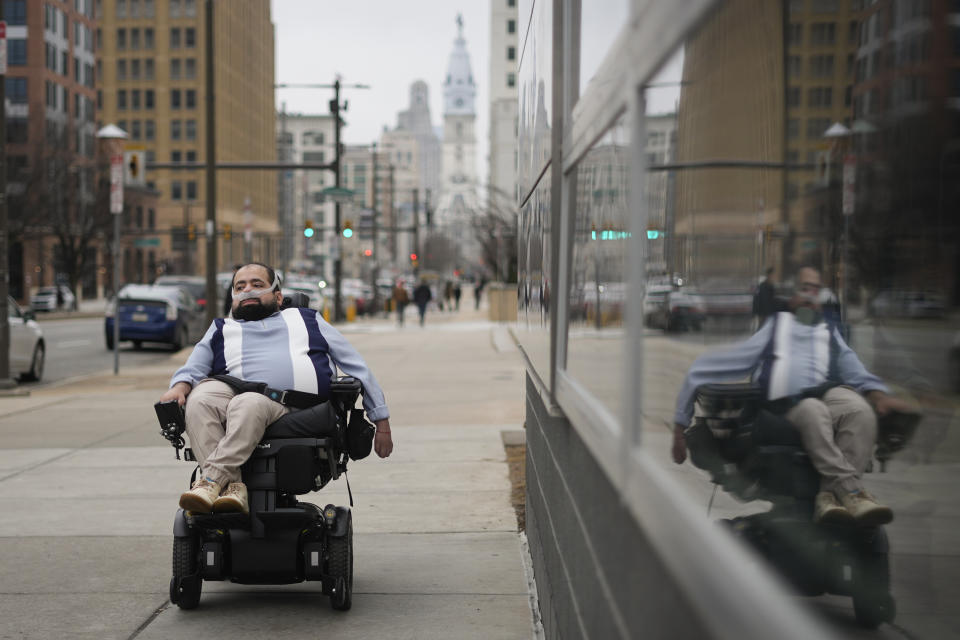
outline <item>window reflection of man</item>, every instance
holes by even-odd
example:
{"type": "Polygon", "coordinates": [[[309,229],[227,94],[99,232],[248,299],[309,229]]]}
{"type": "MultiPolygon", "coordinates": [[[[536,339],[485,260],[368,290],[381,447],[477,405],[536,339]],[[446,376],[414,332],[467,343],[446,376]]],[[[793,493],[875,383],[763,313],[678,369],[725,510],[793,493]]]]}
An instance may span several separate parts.
{"type": "Polygon", "coordinates": [[[741,380],[748,376],[763,388],[766,400],[783,411],[784,417],[798,429],[804,447],[822,479],[815,502],[814,520],[819,521],[855,521],[866,525],[883,524],[892,520],[892,510],[876,501],[863,487],[861,478],[871,458],[877,435],[877,415],[909,410],[903,401],[888,395],[888,389],[879,378],[868,372],[834,326],[824,320],[819,299],[822,286],[819,270],[804,266],[797,273],[794,293],[788,304],[789,311],[776,313],[749,339],[726,350],[703,354],[691,366],[677,400],[672,455],[678,464],[686,460],[686,443],[684,433],[692,417],[697,388],[703,384],[741,380]]]}

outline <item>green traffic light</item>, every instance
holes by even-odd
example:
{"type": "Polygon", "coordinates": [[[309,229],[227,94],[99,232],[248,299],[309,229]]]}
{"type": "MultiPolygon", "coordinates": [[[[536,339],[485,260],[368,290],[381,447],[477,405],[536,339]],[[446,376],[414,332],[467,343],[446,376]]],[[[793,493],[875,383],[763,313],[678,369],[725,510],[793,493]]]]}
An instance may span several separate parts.
{"type": "Polygon", "coordinates": [[[308,229],[304,229],[303,233],[306,238],[311,238],[314,234],[314,229],[310,228],[306,228],[308,229]]]}
{"type": "Polygon", "coordinates": [[[353,229],[345,228],[342,233],[344,238],[351,238],[353,234],[353,229]]]}

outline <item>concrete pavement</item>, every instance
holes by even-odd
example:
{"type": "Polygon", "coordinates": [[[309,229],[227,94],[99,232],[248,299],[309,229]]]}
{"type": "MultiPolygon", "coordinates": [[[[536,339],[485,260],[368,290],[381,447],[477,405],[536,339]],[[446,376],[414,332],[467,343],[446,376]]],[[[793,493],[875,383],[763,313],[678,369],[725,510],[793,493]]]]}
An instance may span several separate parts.
{"type": "MultiPolygon", "coordinates": [[[[527,587],[500,432],[523,427],[523,363],[502,326],[489,323],[470,303],[457,314],[429,314],[426,329],[413,322],[398,330],[394,318],[365,320],[342,328],[368,361],[387,393],[396,448],[389,460],[371,458],[351,465],[349,475],[354,496],[355,555],[354,606],[348,614],[333,611],[315,583],[263,587],[206,582],[199,609],[185,612],[170,606],[167,595],[176,497],[187,487],[192,464],[175,461],[172,448],[160,437],[152,406],[189,350],[181,352],[162,365],[125,370],[120,378],[103,374],[52,389],[38,389],[28,397],[0,398],[0,571],[0,638],[60,638],[315,637],[320,631],[358,638],[529,638],[532,631],[527,587]]],[[[346,484],[340,479],[306,500],[347,504],[346,484]]]]}

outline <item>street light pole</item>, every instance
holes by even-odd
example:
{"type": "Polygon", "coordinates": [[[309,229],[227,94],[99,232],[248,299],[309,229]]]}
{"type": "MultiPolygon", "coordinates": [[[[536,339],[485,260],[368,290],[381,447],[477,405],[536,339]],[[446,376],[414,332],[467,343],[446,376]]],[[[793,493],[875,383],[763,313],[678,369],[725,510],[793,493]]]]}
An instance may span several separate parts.
{"type": "Polygon", "coordinates": [[[377,189],[377,153],[376,142],[371,143],[371,188],[372,186],[371,199],[372,233],[372,243],[371,260],[372,262],[371,283],[373,291],[373,299],[374,315],[378,313],[380,304],[379,295],[379,291],[377,285],[379,255],[377,246],[378,238],[377,189]]]}
{"type": "Polygon", "coordinates": [[[206,110],[205,116],[206,138],[206,270],[206,320],[208,325],[212,324],[218,313],[216,301],[218,297],[216,278],[217,262],[216,231],[216,159],[214,71],[214,11],[213,0],[206,0],[205,7],[205,78],[206,110]]]}

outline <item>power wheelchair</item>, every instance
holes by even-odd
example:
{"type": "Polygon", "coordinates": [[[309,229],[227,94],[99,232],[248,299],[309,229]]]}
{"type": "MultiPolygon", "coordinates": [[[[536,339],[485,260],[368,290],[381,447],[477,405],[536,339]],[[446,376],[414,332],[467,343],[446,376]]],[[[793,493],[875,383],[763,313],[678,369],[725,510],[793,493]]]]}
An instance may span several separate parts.
{"type": "MultiPolygon", "coordinates": [[[[172,569],[169,591],[171,601],[183,610],[198,607],[204,581],[229,581],[242,584],[287,584],[317,580],[335,610],[350,610],[352,602],[353,552],[353,529],[351,507],[328,504],[323,507],[297,500],[297,496],[317,491],[346,472],[348,460],[364,457],[356,452],[356,440],[371,442],[373,427],[363,419],[362,409],[354,407],[363,390],[359,381],[349,376],[332,380],[328,401],[306,409],[292,411],[268,426],[254,452],[241,468],[242,480],[247,487],[250,513],[190,513],[179,508],[174,519],[172,569]],[[367,433],[357,436],[358,429],[367,433]]],[[[178,453],[184,447],[182,410],[175,402],[157,410],[162,436],[172,443],[178,453]]],[[[191,449],[185,448],[184,460],[196,461],[191,449]]],[[[284,306],[291,306],[291,300],[285,299],[284,306]]]]}
{"type": "MultiPolygon", "coordinates": [[[[814,596],[826,593],[852,596],[857,623],[869,629],[894,620],[897,606],[890,592],[889,543],[884,526],[868,527],[812,522],[814,500],[821,482],[801,443],[797,430],[764,401],[760,388],[750,384],[709,384],[698,387],[695,418],[684,434],[693,465],[710,473],[712,481],[741,501],[766,500],[774,504],[770,511],[721,520],[721,524],[765,558],[803,595],[814,596]]],[[[875,454],[882,471],[890,457],[909,443],[921,416],[901,413],[882,417],[878,423],[878,439],[875,454]]]]}

